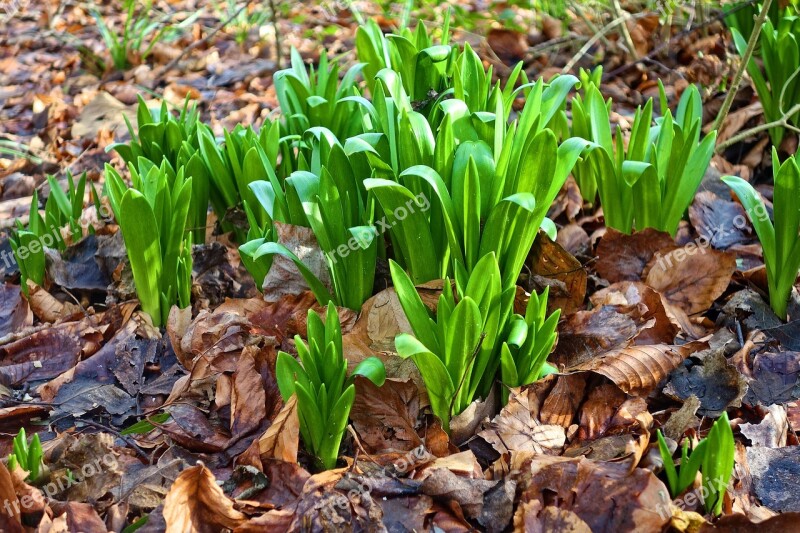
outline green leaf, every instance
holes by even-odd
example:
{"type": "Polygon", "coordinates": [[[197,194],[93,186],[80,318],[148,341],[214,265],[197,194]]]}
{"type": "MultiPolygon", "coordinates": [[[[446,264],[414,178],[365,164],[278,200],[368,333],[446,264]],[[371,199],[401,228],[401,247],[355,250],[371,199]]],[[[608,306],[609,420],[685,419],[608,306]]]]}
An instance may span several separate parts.
{"type": "Polygon", "coordinates": [[[402,358],[411,357],[419,370],[427,388],[432,410],[435,415],[439,417],[442,422],[444,430],[449,432],[449,424],[451,416],[450,405],[455,395],[455,387],[445,366],[442,361],[415,338],[406,334],[399,334],[394,341],[398,353],[402,358]]]}
{"type": "Polygon", "coordinates": [[[702,464],[702,471],[704,484],[712,484],[713,488],[704,502],[707,512],[715,516],[720,515],[728,482],[731,476],[734,464],[735,444],[727,413],[723,412],[721,417],[715,422],[707,437],[707,447],[702,464]]]}
{"type": "Polygon", "coordinates": [[[163,424],[172,416],[167,412],[153,415],[137,422],[122,430],[119,434],[123,435],[146,434],[153,430],[156,426],[152,423],[163,424]]]}
{"type": "Polygon", "coordinates": [[[661,456],[665,473],[667,477],[671,495],[673,497],[677,497],[680,492],[678,489],[678,477],[672,455],[661,431],[662,430],[658,430],[657,435],[659,451],[661,456]]]}
{"type": "Polygon", "coordinates": [[[360,362],[353,371],[347,383],[354,381],[355,376],[362,376],[368,379],[378,387],[382,386],[385,382],[386,376],[385,368],[383,363],[379,358],[372,356],[360,362]]]}
{"type": "Polygon", "coordinates": [[[435,323],[431,318],[428,310],[423,303],[413,283],[407,273],[395,262],[390,259],[390,271],[395,291],[413,332],[420,341],[431,350],[438,352],[440,348],[438,340],[433,332],[435,328],[435,323]]]}
{"type": "Polygon", "coordinates": [[[120,226],[127,250],[136,289],[143,311],[149,314],[155,326],[161,326],[160,284],[162,265],[162,253],[158,235],[152,229],[158,227],[152,208],[143,195],[134,189],[129,189],[122,197],[120,205],[120,226]]]}

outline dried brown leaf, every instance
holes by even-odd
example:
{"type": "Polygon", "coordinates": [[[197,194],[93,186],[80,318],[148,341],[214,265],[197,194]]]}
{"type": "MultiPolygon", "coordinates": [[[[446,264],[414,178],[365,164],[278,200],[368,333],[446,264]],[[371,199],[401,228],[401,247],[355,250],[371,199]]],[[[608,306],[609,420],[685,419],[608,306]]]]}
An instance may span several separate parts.
{"type": "Polygon", "coordinates": [[[736,257],[732,254],[699,247],[695,245],[673,250],[651,261],[646,283],[661,293],[669,303],[676,305],[690,315],[706,311],[726,289],[736,268],[736,257]]]}
{"type": "Polygon", "coordinates": [[[595,268],[598,274],[612,283],[623,281],[640,281],[646,266],[658,251],[673,249],[677,247],[669,234],[649,228],[627,235],[609,227],[597,247],[597,254],[598,258],[595,268]]]}
{"type": "Polygon", "coordinates": [[[183,471],[174,482],[164,502],[163,515],[166,522],[168,531],[179,531],[183,533],[214,533],[224,528],[232,529],[245,522],[246,516],[235,509],[232,502],[223,492],[210,470],[201,464],[183,471]]]}
{"type": "Polygon", "coordinates": [[[528,264],[534,277],[530,289],[534,285],[543,286],[550,285],[550,294],[548,300],[548,310],[561,309],[563,314],[571,313],[582,308],[587,286],[588,274],[579,261],[559,244],[551,240],[541,232],[535,241],[528,259],[528,264]]]}
{"type": "Polygon", "coordinates": [[[495,418],[478,435],[491,444],[496,451],[502,454],[514,451],[531,451],[542,454],[558,455],[562,450],[566,440],[565,430],[562,426],[542,423],[534,417],[531,411],[528,394],[522,393],[518,390],[512,390],[507,404],[495,418]]]}
{"type": "Polygon", "coordinates": [[[570,371],[590,371],[604,376],[608,378],[625,392],[632,395],[644,396],[653,391],[660,381],[667,377],[688,355],[700,349],[702,343],[691,343],[683,346],[657,345],[645,346],[631,346],[614,351],[570,369],[570,371]]]}

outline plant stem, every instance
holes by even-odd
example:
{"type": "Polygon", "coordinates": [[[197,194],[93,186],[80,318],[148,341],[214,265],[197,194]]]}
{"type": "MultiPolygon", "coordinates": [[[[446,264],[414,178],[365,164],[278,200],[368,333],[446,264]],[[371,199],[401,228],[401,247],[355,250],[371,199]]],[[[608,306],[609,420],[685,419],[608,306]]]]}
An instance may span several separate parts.
{"type": "Polygon", "coordinates": [[[612,0],[611,4],[615,17],[619,20],[620,30],[625,40],[628,51],[631,57],[638,60],[638,55],[630,33],[626,24],[627,20],[631,16],[626,12],[623,16],[623,11],[618,0],[612,0]]]}
{"type": "Polygon", "coordinates": [[[208,34],[203,39],[194,42],[183,50],[180,55],[179,55],[172,60],[164,67],[160,71],[156,78],[160,78],[193,50],[207,43],[221,30],[236,18],[247,6],[247,4],[243,4],[236,12],[232,14],[224,21],[217,26],[208,34]]]}
{"type": "Polygon", "coordinates": [[[719,131],[729,111],[742,79],[747,66],[751,59],[764,23],[767,17],[772,0],[764,0],[761,10],[755,22],[754,29],[748,41],[746,50],[741,62],[735,74],[731,87],[730,87],[713,127],[713,129],[719,131]]]}
{"type": "Polygon", "coordinates": [[[741,132],[718,145],[716,149],[716,153],[721,153],[727,148],[749,137],[776,127],[783,127],[795,130],[789,123],[789,118],[800,111],[800,104],[796,104],[786,113],[780,119],[767,123],[762,124],[741,132]]]}
{"type": "Polygon", "coordinates": [[[282,47],[278,24],[278,16],[276,8],[275,0],[269,0],[269,4],[271,13],[271,23],[273,27],[275,43],[276,66],[279,71],[282,67],[282,47]]]}

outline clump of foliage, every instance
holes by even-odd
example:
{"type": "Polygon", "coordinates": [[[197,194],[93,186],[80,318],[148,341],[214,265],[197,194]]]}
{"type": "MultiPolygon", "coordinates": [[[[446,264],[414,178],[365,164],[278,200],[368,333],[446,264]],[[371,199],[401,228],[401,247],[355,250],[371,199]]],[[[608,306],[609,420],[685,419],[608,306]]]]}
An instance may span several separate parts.
{"type": "MultiPolygon", "coordinates": [[[[559,113],[569,91],[578,81],[573,76],[561,76],[546,87],[541,79],[531,86],[525,106],[517,119],[509,124],[507,120],[512,96],[492,89],[486,97],[496,112],[474,112],[466,102],[457,98],[443,100],[440,104],[441,114],[435,138],[432,126],[425,117],[412,110],[401,89],[386,76],[377,86],[376,102],[392,100],[400,109],[392,114],[400,120],[386,128],[391,146],[397,146],[396,159],[390,151],[386,164],[394,171],[387,176],[365,180],[364,185],[377,199],[389,223],[396,261],[408,270],[415,284],[449,275],[464,279],[484,255],[494,251],[501,266],[504,287],[515,282],[549,206],[578,158],[588,143],[580,138],[569,139],[559,146],[555,132],[547,126],[559,113]],[[414,211],[401,221],[392,215],[420,194],[433,196],[434,208],[428,212],[414,211]],[[384,85],[402,95],[382,98],[384,85]]],[[[478,93],[482,83],[477,83],[464,94],[478,93]]],[[[482,108],[488,105],[481,96],[474,104],[482,108]]],[[[437,120],[438,112],[431,112],[431,120],[437,120]]]]}
{"type": "MultiPolygon", "coordinates": [[[[556,330],[561,311],[557,310],[547,316],[547,307],[549,288],[547,286],[542,294],[532,293],[527,304],[525,316],[514,314],[508,322],[500,353],[501,381],[507,387],[519,387],[532,383],[553,368],[545,362],[555,343],[557,336],[556,330]]],[[[507,399],[507,389],[503,389],[503,396],[507,399]]]]}
{"type": "Polygon", "coordinates": [[[274,174],[267,180],[256,181],[250,184],[250,188],[270,220],[311,227],[326,261],[333,290],[332,294],[293,252],[275,241],[273,232],[254,239],[240,247],[240,255],[260,288],[276,253],[285,256],[293,261],[321,304],[326,304],[330,301],[358,311],[372,293],[379,242],[376,229],[371,223],[374,213],[360,177],[370,173],[370,166],[366,153],[372,148],[361,137],[353,137],[345,147],[327,130],[321,128],[307,133],[312,146],[312,167],[308,170],[294,171],[282,185],[274,174]]]}
{"type": "MultiPolygon", "coordinates": [[[[793,8],[789,7],[781,11],[780,18],[772,12],[773,8],[777,8],[779,2],[772,2],[770,19],[765,22],[759,35],[759,52],[761,65],[756,57],[752,57],[747,65],[747,70],[762,105],[767,123],[775,123],[786,117],[786,121],[795,128],[800,127],[800,18],[796,16],[793,8]]],[[[752,31],[752,21],[750,21],[750,28],[746,29],[737,23],[732,24],[731,30],[738,53],[744,55],[747,45],[747,39],[752,31]]],[[[786,131],[786,124],[780,124],[768,130],[773,146],[780,146],[786,131]]]]}
{"type": "Polygon", "coordinates": [[[7,459],[8,470],[13,471],[18,466],[29,473],[26,479],[34,482],[38,479],[43,467],[43,452],[40,440],[38,434],[35,434],[29,444],[24,427],[20,428],[19,432],[14,438],[12,442],[12,452],[7,459]]]}
{"type": "Polygon", "coordinates": [[[183,167],[172,173],[166,161],[157,166],[141,158],[138,169],[130,164],[132,187],[128,188],[118,172],[106,164],[106,188],[112,209],[122,232],[137,294],[143,311],[150,316],[155,326],[165,325],[171,306],[177,303],[181,309],[190,306],[192,275],[191,239],[186,232],[189,209],[191,203],[193,178],[185,178],[183,167]]]}
{"type": "Polygon", "coordinates": [[[279,352],[276,365],[276,377],[281,394],[286,402],[296,394],[300,425],[300,432],[306,448],[314,457],[318,467],[328,469],[335,467],[341,442],[355,395],[354,379],[361,375],[381,387],[385,380],[384,364],[376,357],[371,357],[361,362],[348,378],[347,373],[347,362],[343,355],[341,327],[336,307],[330,302],[326,310],[325,323],[313,309],[309,310],[307,322],[308,345],[299,336],[295,336],[295,343],[298,353],[299,361],[286,352],[279,352]]]}
{"type": "Polygon", "coordinates": [[[293,135],[301,137],[306,130],[315,127],[324,127],[331,131],[337,138],[346,139],[363,132],[365,128],[365,115],[359,112],[357,99],[362,95],[358,89],[357,78],[365,64],[356,64],[347,71],[340,81],[340,71],[338,62],[329,61],[325,52],[321,55],[317,69],[311,67],[307,69],[296,49],[291,49],[291,67],[277,72],[273,77],[276,94],[284,117],[285,135],[293,135]]]}
{"type": "MultiPolygon", "coordinates": [[[[34,191],[31,202],[27,229],[19,220],[16,221],[17,229],[11,234],[10,243],[20,270],[22,291],[27,294],[27,280],[29,279],[38,285],[43,285],[46,265],[44,248],[55,245],[56,249],[63,251],[67,245],[60,231],[65,228],[73,240],[79,240],[83,235],[83,229],[80,223],[84,202],[87,178],[86,173],[82,174],[76,184],[72,174],[67,171],[67,192],[63,191],[54,177],[50,175],[46,178],[51,191],[45,205],[44,218],[39,211],[39,200],[38,191],[34,191]]],[[[92,183],[90,183],[95,206],[99,209],[99,198],[92,183]]],[[[89,231],[94,231],[90,226],[89,231]]]]}
{"type": "Polygon", "coordinates": [[[194,178],[188,222],[194,244],[201,244],[205,242],[205,230],[209,200],[211,176],[200,151],[200,132],[210,135],[210,129],[200,121],[196,105],[189,106],[188,96],[180,113],[177,117],[168,110],[166,102],[162,101],[160,108],[150,110],[140,94],[137,110],[137,128],[135,132],[128,118],[124,116],[131,139],[128,143],[114,143],[107,150],[115,150],[127,165],[139,168],[142,160],[159,167],[166,161],[169,173],[174,174],[182,168],[185,176],[194,178]]]}
{"type": "Polygon", "coordinates": [[[613,136],[609,120],[610,100],[605,102],[596,84],[590,81],[572,101],[573,135],[593,141],[592,150],[578,166],[577,180],[585,201],[594,202],[594,191],[598,191],[606,225],[625,233],[651,227],[674,235],[701,182],[713,154],[717,132],[712,132],[701,139],[702,115],[702,104],[700,92],[693,84],[684,91],[674,116],[668,107],[663,88],[660,84],[662,117],[653,121],[653,99],[648,100],[644,107],[637,108],[626,147],[620,127],[613,136]]]}
{"type": "Polygon", "coordinates": [[[275,172],[280,151],[286,167],[290,167],[291,154],[288,147],[279,137],[279,124],[275,122],[266,122],[258,134],[251,128],[238,125],[231,131],[223,130],[223,143],[217,141],[209,128],[204,128],[199,131],[199,149],[206,172],[210,179],[210,201],[224,231],[233,231],[238,242],[243,243],[248,240],[248,232],[244,226],[230,221],[237,218],[232,212],[238,209],[244,212],[250,227],[251,237],[260,236],[269,229],[269,220],[264,212],[258,209],[258,201],[255,194],[250,188],[250,184],[262,180],[278,180],[275,172]]]}
{"type": "Polygon", "coordinates": [[[502,383],[510,388],[532,383],[542,375],[546,359],[554,345],[558,311],[545,318],[547,294],[530,296],[525,317],[512,315],[516,286],[502,287],[500,270],[495,254],[489,253],[481,258],[465,284],[456,280],[453,292],[449,278],[445,280],[444,288],[438,302],[435,319],[431,317],[407,273],[395,262],[389,262],[396,293],[414,334],[399,334],[394,341],[400,357],[412,359],[423,377],[434,414],[441,420],[444,428],[448,432],[451,418],[466,409],[472,401],[489,396],[499,370],[502,383]]]}
{"type": "Polygon", "coordinates": [[[123,4],[125,15],[121,28],[112,27],[97,10],[92,10],[91,13],[96,22],[103,41],[109,52],[115,70],[124,71],[131,67],[133,59],[145,60],[150,54],[157,43],[163,40],[168,41],[176,38],[200,16],[200,10],[179,24],[170,24],[170,15],[165,15],[156,19],[150,18],[153,10],[152,0],[146,2],[137,10],[137,2],[133,0],[124,0],[123,4]]]}
{"type": "Polygon", "coordinates": [[[777,316],[784,320],[787,318],[787,307],[794,283],[800,270],[800,169],[794,156],[789,158],[781,164],[778,158],[777,150],[773,149],[772,159],[774,182],[773,211],[774,223],[770,220],[769,213],[760,196],[750,184],[739,177],[729,176],[721,178],[734,192],[744,207],[756,231],[762,246],[767,275],[770,304],[777,316]]]}
{"type": "Polygon", "coordinates": [[[373,20],[369,20],[366,25],[359,26],[356,35],[356,52],[360,61],[364,64],[363,70],[370,92],[373,96],[379,72],[387,68],[400,74],[399,81],[413,102],[427,102],[435,98],[448,88],[448,77],[452,75],[452,67],[457,49],[449,46],[449,16],[446,16],[442,32],[442,44],[434,45],[423,23],[418,24],[415,31],[405,28],[398,34],[384,35],[379,25],[373,20]]]}
{"type": "Polygon", "coordinates": [[[680,464],[676,467],[672,455],[660,430],[658,432],[658,445],[670,491],[673,499],[694,484],[698,471],[702,473],[702,483],[707,486],[707,496],[704,496],[704,505],[707,512],[715,516],[721,515],[724,497],[734,464],[735,444],[727,413],[723,414],[713,425],[707,436],[696,444],[690,454],[688,438],[683,441],[680,464]]]}

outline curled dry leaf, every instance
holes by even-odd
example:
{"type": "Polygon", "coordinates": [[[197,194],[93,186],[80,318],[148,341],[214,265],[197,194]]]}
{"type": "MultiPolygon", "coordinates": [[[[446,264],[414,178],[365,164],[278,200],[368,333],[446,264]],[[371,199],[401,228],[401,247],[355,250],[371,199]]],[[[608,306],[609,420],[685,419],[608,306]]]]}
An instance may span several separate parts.
{"type": "Polygon", "coordinates": [[[605,376],[627,393],[636,396],[645,396],[654,390],[658,383],[665,378],[689,355],[701,349],[704,343],[695,342],[680,346],[661,345],[643,346],[631,346],[614,351],[570,369],[570,371],[588,371],[605,376]]]}
{"type": "Polygon", "coordinates": [[[53,501],[50,506],[55,516],[64,515],[66,519],[65,523],[66,527],[66,531],[72,531],[84,533],[107,533],[108,529],[92,505],[88,503],[72,502],[63,502],[53,501]]]}
{"type": "Polygon", "coordinates": [[[685,247],[672,250],[663,255],[654,257],[649,265],[646,283],[663,295],[668,302],[677,306],[690,315],[706,311],[728,286],[736,267],[736,258],[733,254],[702,247],[689,245],[685,247]]]}
{"type": "Polygon", "coordinates": [[[438,468],[422,482],[421,492],[436,499],[457,502],[468,518],[475,519],[480,518],[484,503],[484,495],[499,482],[482,479],[472,479],[459,476],[445,468],[438,468]]]}
{"type": "Polygon", "coordinates": [[[598,274],[612,283],[623,281],[641,281],[645,268],[658,251],[666,251],[677,247],[669,234],[649,228],[628,235],[608,227],[596,250],[598,258],[595,268],[598,274]]]}
{"type": "MultiPolygon", "coordinates": [[[[309,228],[282,223],[276,221],[274,224],[277,234],[276,242],[286,247],[300,259],[323,284],[330,290],[331,284],[327,263],[324,255],[320,249],[313,231],[309,228]]],[[[288,295],[299,295],[309,290],[308,285],[293,261],[279,254],[275,254],[273,258],[273,263],[263,283],[263,290],[264,298],[268,301],[275,302],[288,295]]]]}
{"type": "Polygon", "coordinates": [[[624,281],[616,283],[593,294],[590,300],[595,307],[606,305],[614,305],[618,311],[631,317],[640,329],[635,338],[635,344],[645,344],[673,343],[679,327],[671,321],[666,311],[660,295],[655,290],[641,282],[624,281]]]}
{"type": "Polygon", "coordinates": [[[767,408],[767,413],[759,424],[744,423],[739,425],[742,434],[750,440],[754,446],[758,446],[770,448],[781,448],[787,445],[788,422],[786,409],[781,405],[772,405],[767,408]]]}
{"type": "Polygon", "coordinates": [[[23,530],[20,520],[19,503],[11,475],[4,463],[0,463],[0,498],[10,505],[4,506],[0,506],[0,529],[9,533],[21,533],[23,530]]]}
{"type": "Polygon", "coordinates": [[[748,389],[747,380],[727,359],[724,354],[724,346],[710,348],[694,354],[692,358],[688,359],[670,376],[670,380],[664,388],[663,393],[668,396],[682,401],[693,394],[702,402],[697,414],[717,418],[730,407],[739,407],[748,389]]]}
{"type": "Polygon", "coordinates": [[[350,418],[362,444],[367,452],[373,454],[382,452],[411,451],[423,443],[416,430],[420,408],[419,397],[416,385],[409,381],[387,380],[382,387],[378,387],[367,379],[359,377],[355,381],[356,395],[350,414],[350,418]]]}
{"type": "Polygon", "coordinates": [[[272,346],[260,349],[252,344],[244,348],[237,362],[237,367],[232,376],[230,426],[231,435],[235,438],[250,434],[258,429],[265,420],[275,419],[283,404],[277,384],[270,368],[275,356],[272,346]]]}
{"type": "Polygon", "coordinates": [[[529,291],[535,287],[542,289],[546,286],[550,286],[550,292],[548,300],[548,312],[557,309],[561,309],[563,314],[571,313],[582,308],[587,286],[588,274],[580,262],[559,244],[551,240],[544,234],[540,232],[535,241],[529,256],[528,261],[533,277],[528,284],[529,291]]]}
{"type": "Polygon", "coordinates": [[[246,516],[235,509],[232,502],[223,492],[211,471],[201,464],[183,471],[174,482],[164,502],[163,515],[167,525],[167,530],[185,533],[213,533],[225,528],[232,529],[245,522],[246,516]]]}
{"type": "Polygon", "coordinates": [[[72,369],[78,362],[84,347],[79,336],[73,333],[66,327],[43,329],[13,342],[0,346],[0,383],[9,386],[17,385],[24,382],[51,379],[66,371],[72,369]]]}
{"type": "Polygon", "coordinates": [[[566,441],[565,429],[561,425],[544,424],[536,418],[538,413],[532,411],[527,393],[514,389],[510,394],[508,403],[494,419],[478,435],[491,444],[496,451],[502,454],[514,451],[530,451],[540,454],[559,455],[566,441]]]}
{"type": "Polygon", "coordinates": [[[236,461],[240,464],[244,463],[255,466],[263,471],[263,461],[274,459],[289,463],[296,463],[297,459],[299,439],[299,420],[297,410],[296,396],[294,394],[286,403],[262,436],[251,444],[247,451],[236,461]]]}
{"type": "Polygon", "coordinates": [[[33,322],[33,315],[26,299],[22,297],[20,287],[5,282],[0,288],[0,338],[4,337],[5,335],[19,331],[26,327],[31,326],[33,322]]]}
{"type": "Polygon", "coordinates": [[[47,323],[55,323],[61,320],[70,319],[74,317],[78,314],[82,314],[79,306],[70,302],[61,302],[54,297],[45,289],[34,284],[32,281],[28,280],[29,295],[28,300],[31,309],[34,315],[41,321],[47,323]]]}
{"type": "Polygon", "coordinates": [[[558,345],[548,361],[562,368],[570,368],[591,360],[599,355],[630,344],[638,332],[637,324],[632,318],[619,311],[613,306],[602,306],[588,311],[579,311],[567,317],[565,321],[559,327],[558,345]]]}
{"type": "Polygon", "coordinates": [[[699,235],[703,236],[714,249],[726,249],[736,244],[743,244],[753,239],[754,235],[752,228],[747,220],[745,211],[740,203],[721,198],[710,191],[701,191],[696,196],[692,204],[689,208],[689,218],[699,235]]]}
{"type": "Polygon", "coordinates": [[[580,522],[585,523],[589,531],[600,532],[634,531],[649,532],[660,532],[670,518],[655,511],[668,500],[666,487],[651,471],[638,468],[630,472],[628,465],[621,463],[597,462],[582,458],[553,457],[528,453],[512,457],[512,467],[518,467],[516,476],[521,503],[533,503],[519,506],[514,517],[515,527],[531,524],[536,532],[539,523],[555,520],[542,515],[542,511],[549,506],[570,511],[580,520],[560,518],[556,521],[565,520],[579,531],[587,531],[580,522]]]}

